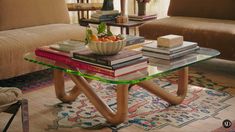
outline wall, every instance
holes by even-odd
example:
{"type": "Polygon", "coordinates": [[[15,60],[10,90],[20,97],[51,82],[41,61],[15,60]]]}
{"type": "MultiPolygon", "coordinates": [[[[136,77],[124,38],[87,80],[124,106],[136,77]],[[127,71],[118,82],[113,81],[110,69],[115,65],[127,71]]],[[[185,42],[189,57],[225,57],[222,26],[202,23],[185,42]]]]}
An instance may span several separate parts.
{"type": "MultiPolygon", "coordinates": [[[[169,1],[171,0],[152,0],[148,3],[147,4],[147,14],[157,14],[158,16],[158,18],[166,17],[167,15],[167,10],[169,5],[169,1]]],[[[137,9],[137,2],[134,1],[136,0],[126,0],[126,11],[128,11],[128,14],[133,14],[134,12],[134,2],[136,5],[136,11],[137,9]]],[[[77,13],[75,12],[70,12],[71,20],[72,23],[77,23],[77,13]]],[[[116,10],[120,10],[120,0],[114,0],[114,7],[116,10]]],[[[100,3],[104,1],[102,0],[90,0],[90,2],[96,3],[100,3]]],[[[77,0],[66,0],[66,2],[71,3],[76,3],[77,0]]]]}

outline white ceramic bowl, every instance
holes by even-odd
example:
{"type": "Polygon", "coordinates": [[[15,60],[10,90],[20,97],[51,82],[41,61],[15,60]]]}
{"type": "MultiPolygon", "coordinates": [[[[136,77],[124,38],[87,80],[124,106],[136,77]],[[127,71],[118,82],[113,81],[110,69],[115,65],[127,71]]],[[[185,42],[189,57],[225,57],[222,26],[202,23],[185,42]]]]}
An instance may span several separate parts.
{"type": "Polygon", "coordinates": [[[92,51],[94,53],[100,55],[114,55],[116,54],[124,48],[126,44],[126,40],[124,39],[125,40],[120,40],[112,42],[107,42],[91,41],[88,45],[88,46],[92,51]]]}

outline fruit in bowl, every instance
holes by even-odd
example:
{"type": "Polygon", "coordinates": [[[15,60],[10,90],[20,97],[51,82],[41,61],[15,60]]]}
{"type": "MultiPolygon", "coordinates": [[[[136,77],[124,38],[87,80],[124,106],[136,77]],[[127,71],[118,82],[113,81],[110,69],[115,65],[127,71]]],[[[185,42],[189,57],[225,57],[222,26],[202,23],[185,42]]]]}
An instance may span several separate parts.
{"type": "Polygon", "coordinates": [[[110,30],[105,27],[107,27],[105,23],[101,23],[97,28],[97,34],[93,33],[91,29],[87,29],[86,32],[86,43],[93,53],[100,55],[112,55],[116,54],[124,48],[126,44],[125,38],[121,35],[113,35],[111,31],[110,30]]]}

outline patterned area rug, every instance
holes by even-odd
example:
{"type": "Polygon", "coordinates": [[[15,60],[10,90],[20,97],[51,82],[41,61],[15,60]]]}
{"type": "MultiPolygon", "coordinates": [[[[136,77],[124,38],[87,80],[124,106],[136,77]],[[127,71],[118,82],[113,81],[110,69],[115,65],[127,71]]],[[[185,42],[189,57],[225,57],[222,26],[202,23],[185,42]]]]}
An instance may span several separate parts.
{"type": "MultiPolygon", "coordinates": [[[[158,129],[170,125],[176,127],[181,127],[195,121],[212,117],[222,110],[229,106],[229,105],[223,102],[228,99],[233,97],[227,93],[223,92],[219,92],[215,90],[203,88],[202,87],[190,85],[186,99],[184,100],[182,104],[174,106],[169,105],[168,103],[153,95],[138,86],[132,87],[129,93],[128,112],[129,121],[118,126],[110,126],[102,116],[93,106],[88,100],[85,95],[81,94],[76,101],[71,104],[67,104],[61,103],[54,106],[57,110],[56,114],[56,118],[53,124],[50,125],[48,129],[69,128],[76,127],[80,127],[90,129],[95,129],[105,127],[109,127],[113,130],[117,130],[130,125],[136,125],[146,130],[158,129]]],[[[92,85],[100,97],[114,110],[116,109],[116,97],[115,86],[101,83],[94,81],[93,80],[92,85]]],[[[167,85],[164,89],[172,93],[176,93],[176,85],[167,85]]],[[[154,81],[158,83],[160,81],[154,81]]]]}
{"type": "MultiPolygon", "coordinates": [[[[53,107],[57,107],[56,118],[54,121],[47,129],[57,129],[63,127],[81,127],[85,128],[94,129],[107,126],[114,130],[117,130],[128,126],[133,124],[148,130],[163,128],[169,125],[176,127],[181,127],[200,119],[204,119],[216,115],[218,111],[222,110],[229,106],[222,102],[231,97],[229,94],[222,92],[217,92],[213,90],[223,90],[230,87],[220,83],[213,81],[202,73],[194,70],[190,70],[189,79],[189,83],[191,84],[188,96],[184,103],[180,105],[174,106],[169,106],[169,104],[154,96],[137,86],[133,87],[130,92],[129,113],[129,121],[118,126],[111,126],[108,124],[106,124],[104,119],[87,100],[84,95],[80,95],[78,99],[72,104],[59,104],[53,107]],[[208,88],[210,89],[203,89],[208,88]]],[[[52,78],[52,70],[48,69],[23,76],[5,80],[0,80],[0,86],[5,87],[11,86],[21,88],[23,92],[27,92],[41,88],[45,88],[53,83],[52,78]]],[[[104,93],[101,92],[104,84],[94,82],[93,85],[99,93],[108,103],[115,110],[115,99],[110,98],[115,92],[112,85],[105,85],[106,89],[109,89],[104,93]],[[106,94],[111,96],[103,96],[106,94]]],[[[161,82],[163,86],[166,86],[165,89],[174,92],[173,88],[176,85],[170,85],[176,83],[177,77],[177,73],[173,73],[159,79],[162,81],[156,80],[154,81],[157,83],[161,82]]]]}
{"type": "MultiPolygon", "coordinates": [[[[209,78],[210,77],[205,76],[203,72],[200,72],[193,70],[190,69],[189,74],[189,84],[197,86],[199,86],[212,89],[217,90],[223,90],[230,87],[232,87],[228,85],[230,84],[224,84],[217,82],[215,82],[209,78]]],[[[176,84],[177,82],[178,76],[177,72],[173,72],[175,73],[171,73],[166,76],[159,78],[162,80],[166,80],[172,83],[172,84],[176,84]]]]}

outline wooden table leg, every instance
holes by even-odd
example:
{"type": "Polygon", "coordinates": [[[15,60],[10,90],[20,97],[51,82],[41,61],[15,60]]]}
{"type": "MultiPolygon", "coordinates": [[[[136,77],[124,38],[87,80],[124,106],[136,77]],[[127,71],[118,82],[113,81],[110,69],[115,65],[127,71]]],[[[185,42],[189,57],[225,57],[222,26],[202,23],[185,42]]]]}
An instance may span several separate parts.
{"type": "Polygon", "coordinates": [[[57,98],[61,100],[63,102],[70,102],[74,101],[81,92],[81,91],[78,86],[75,85],[72,90],[68,91],[66,95],[64,81],[64,72],[60,70],[54,70],[54,79],[55,91],[57,98]]]}
{"type": "Polygon", "coordinates": [[[123,27],[120,27],[120,31],[122,35],[123,33],[123,27]]]}
{"type": "Polygon", "coordinates": [[[177,92],[177,96],[174,95],[165,91],[157,85],[152,82],[151,80],[143,81],[137,84],[138,85],[152,93],[164,100],[170,103],[171,104],[179,104],[183,101],[185,97],[187,92],[188,82],[188,67],[186,67],[179,70],[178,88],[177,92]]]}
{"type": "Polygon", "coordinates": [[[125,121],[128,111],[128,89],[129,85],[117,85],[117,109],[116,113],[106,104],[101,99],[92,88],[87,81],[87,80],[82,77],[69,74],[70,77],[74,82],[79,87],[89,100],[96,108],[107,120],[109,122],[113,124],[119,124],[125,121]]]}
{"type": "Polygon", "coordinates": [[[129,27],[126,27],[126,34],[129,35],[129,27]]]}
{"type": "MultiPolygon", "coordinates": [[[[72,74],[68,74],[75,84],[74,88],[70,91],[68,95],[65,93],[64,84],[64,75],[63,71],[58,70],[54,70],[55,91],[57,96],[61,101],[65,102],[69,102],[74,101],[81,92],[83,92],[89,100],[96,108],[107,120],[109,122],[113,124],[119,124],[125,121],[128,113],[128,91],[129,85],[127,84],[117,85],[117,109],[116,113],[104,102],[102,100],[96,93],[89,84],[87,80],[80,76],[77,76],[72,74]]],[[[144,81],[141,82],[136,85],[138,85],[163,99],[172,104],[180,104],[186,96],[188,84],[188,67],[186,67],[179,70],[179,76],[178,85],[177,96],[174,95],[165,91],[151,81],[150,80],[144,81]]]]}

